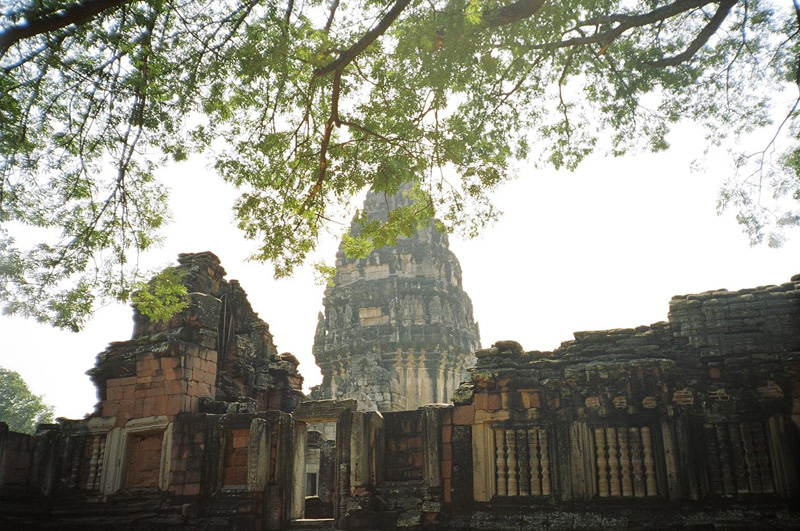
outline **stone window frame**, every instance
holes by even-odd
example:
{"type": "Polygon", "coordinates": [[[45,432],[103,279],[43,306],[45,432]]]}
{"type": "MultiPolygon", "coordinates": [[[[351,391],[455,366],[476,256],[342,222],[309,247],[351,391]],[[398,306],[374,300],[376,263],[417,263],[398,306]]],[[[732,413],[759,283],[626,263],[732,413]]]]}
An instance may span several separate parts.
{"type": "Polygon", "coordinates": [[[492,502],[518,500],[523,500],[533,505],[539,504],[548,505],[554,500],[558,499],[560,486],[556,449],[558,443],[555,423],[551,421],[527,422],[515,422],[509,426],[508,421],[497,421],[472,424],[473,450],[473,500],[480,502],[492,502]],[[549,494],[499,495],[497,481],[496,431],[501,430],[521,430],[542,429],[546,430],[548,449],[550,489],[549,494]]]}
{"type": "MultiPolygon", "coordinates": [[[[645,418],[629,418],[625,417],[599,420],[592,420],[585,422],[586,429],[582,431],[582,443],[586,451],[584,455],[584,483],[587,488],[586,499],[601,503],[629,503],[633,501],[637,503],[661,503],[669,501],[671,497],[671,491],[668,481],[668,458],[664,443],[664,427],[659,418],[650,415],[645,418]],[[653,471],[655,476],[656,494],[639,496],[633,495],[613,495],[601,496],[598,478],[598,468],[597,457],[595,449],[597,429],[606,430],[610,428],[616,429],[623,428],[648,428],[650,432],[653,460],[653,471]]],[[[646,470],[644,481],[646,481],[646,470]]]]}
{"type": "MultiPolygon", "coordinates": [[[[68,444],[74,448],[75,453],[69,468],[69,478],[67,482],[67,488],[72,490],[87,491],[102,491],[102,479],[105,466],[108,461],[106,447],[109,433],[114,427],[116,423],[116,417],[91,417],[84,422],[84,428],[82,432],[70,436],[68,444]],[[100,474],[94,477],[98,487],[91,486],[87,483],[82,485],[79,473],[83,466],[85,448],[86,444],[93,444],[94,438],[102,438],[95,465],[100,474]]],[[[90,460],[96,456],[91,452],[90,460]]]]}
{"type": "Polygon", "coordinates": [[[306,498],[313,497],[317,497],[319,494],[319,475],[318,471],[316,472],[306,472],[306,489],[305,496],[306,498]]]}
{"type": "MultiPolygon", "coordinates": [[[[494,486],[493,498],[508,499],[513,499],[517,498],[531,501],[542,500],[548,501],[556,498],[557,484],[554,473],[555,467],[555,460],[552,455],[555,447],[555,430],[552,425],[541,423],[532,424],[528,423],[516,423],[511,426],[505,426],[501,424],[492,425],[491,429],[493,442],[495,446],[494,486]],[[517,469],[519,469],[521,450],[519,444],[518,433],[523,430],[526,434],[526,441],[530,444],[530,432],[536,430],[538,439],[544,433],[546,437],[544,441],[538,440],[537,443],[540,449],[546,449],[546,455],[541,455],[540,462],[545,459],[548,465],[547,471],[540,479],[540,494],[533,494],[533,487],[529,487],[530,494],[499,494],[497,467],[499,458],[496,454],[498,446],[497,435],[504,432],[507,438],[509,431],[513,431],[516,445],[515,456],[517,469]],[[547,481],[550,485],[544,485],[547,481]]],[[[516,479],[518,483],[517,491],[522,491],[522,476],[518,475],[516,479]]],[[[511,478],[507,476],[506,493],[512,489],[510,482],[511,478]]],[[[509,452],[507,439],[499,442],[506,447],[506,451],[509,452]]],[[[506,467],[511,458],[508,452],[505,455],[506,467]]]]}
{"type": "Polygon", "coordinates": [[[251,448],[250,435],[249,425],[247,426],[233,428],[227,427],[219,430],[219,456],[218,491],[224,492],[248,491],[250,486],[249,475],[249,471],[251,467],[251,456],[252,452],[251,448]],[[248,436],[247,453],[248,458],[247,462],[248,476],[243,484],[235,484],[225,485],[225,474],[226,470],[225,463],[229,445],[233,439],[233,432],[239,430],[243,430],[248,429],[248,436]]]}
{"type": "Polygon", "coordinates": [[[319,491],[319,479],[320,465],[321,449],[318,447],[309,447],[307,444],[305,460],[306,484],[306,497],[313,496],[317,496],[319,491]],[[314,486],[312,490],[314,494],[309,494],[310,475],[313,475],[314,486]]]}
{"type": "Polygon", "coordinates": [[[124,476],[128,465],[130,436],[134,434],[155,433],[161,433],[161,451],[159,468],[158,489],[164,491],[169,490],[169,480],[171,464],[172,436],[173,423],[165,416],[154,416],[129,420],[124,427],[115,427],[108,432],[105,450],[105,460],[106,464],[103,468],[100,485],[100,490],[104,495],[112,494],[121,490],[125,480],[124,476]]]}
{"type": "Polygon", "coordinates": [[[780,498],[791,499],[797,495],[793,485],[797,480],[792,469],[791,460],[792,444],[781,434],[791,422],[781,414],[753,416],[736,413],[728,415],[703,415],[695,417],[692,421],[694,427],[691,445],[699,449],[696,453],[694,461],[697,467],[697,476],[700,481],[701,498],[706,499],[733,498],[742,503],[755,502],[769,498],[780,498]],[[732,424],[746,423],[750,424],[759,423],[763,426],[766,446],[768,450],[774,490],[772,493],[748,493],[744,492],[720,493],[712,491],[709,482],[711,462],[708,458],[708,451],[705,435],[705,425],[717,423],[732,424]]]}
{"type": "Polygon", "coordinates": [[[235,492],[239,491],[264,492],[268,484],[271,461],[271,432],[272,426],[268,420],[261,418],[247,418],[239,421],[228,421],[220,425],[218,434],[219,440],[219,451],[216,476],[216,492],[235,492]],[[249,429],[247,479],[246,485],[223,486],[224,468],[224,463],[227,440],[226,432],[236,429],[249,429]]]}

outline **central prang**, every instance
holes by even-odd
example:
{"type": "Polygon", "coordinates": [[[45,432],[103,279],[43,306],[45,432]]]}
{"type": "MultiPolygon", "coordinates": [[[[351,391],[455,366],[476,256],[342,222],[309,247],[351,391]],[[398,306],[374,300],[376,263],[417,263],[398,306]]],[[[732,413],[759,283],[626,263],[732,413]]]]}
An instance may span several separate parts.
{"type": "MultiPolygon", "coordinates": [[[[334,286],[326,290],[323,302],[326,313],[320,313],[313,352],[323,375],[323,383],[313,390],[312,397],[318,399],[356,399],[360,411],[394,411],[415,409],[426,404],[449,401],[454,391],[467,376],[466,369],[475,364],[474,352],[480,346],[479,331],[473,317],[472,303],[462,287],[461,266],[449,247],[447,235],[439,233],[432,223],[419,229],[412,237],[398,239],[397,245],[375,249],[366,259],[347,259],[341,245],[337,253],[334,286]]],[[[364,207],[368,220],[380,219],[385,221],[389,211],[410,204],[402,194],[386,197],[369,192],[364,207]]],[[[354,221],[350,230],[356,235],[360,225],[354,221]]]]}

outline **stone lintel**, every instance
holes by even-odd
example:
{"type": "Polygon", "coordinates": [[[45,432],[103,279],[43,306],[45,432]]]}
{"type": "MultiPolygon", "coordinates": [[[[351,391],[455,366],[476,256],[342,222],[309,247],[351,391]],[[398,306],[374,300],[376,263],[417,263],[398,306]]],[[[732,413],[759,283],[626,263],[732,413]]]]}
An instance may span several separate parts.
{"type": "Polygon", "coordinates": [[[356,411],[358,402],[354,399],[338,400],[328,399],[326,400],[312,400],[301,402],[293,413],[294,417],[298,420],[306,422],[331,422],[336,420],[343,411],[356,411]]]}

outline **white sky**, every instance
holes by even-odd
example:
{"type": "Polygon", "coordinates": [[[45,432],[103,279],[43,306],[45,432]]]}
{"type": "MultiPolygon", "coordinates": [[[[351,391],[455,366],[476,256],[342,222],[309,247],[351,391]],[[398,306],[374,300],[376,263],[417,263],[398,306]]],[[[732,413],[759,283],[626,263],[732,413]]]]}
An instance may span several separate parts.
{"type": "MultiPolygon", "coordinates": [[[[796,230],[782,249],[751,248],[732,216],[717,217],[715,207],[717,191],[731,169],[724,157],[708,161],[705,173],[690,173],[690,163],[703,153],[702,135],[683,128],[668,153],[613,159],[598,156],[587,159],[575,174],[520,166],[518,179],[500,189],[494,199],[505,215],[479,239],[464,242],[451,236],[451,247],[461,262],[465,289],[471,298],[485,348],[497,340],[514,339],[530,350],[549,350],[572,338],[573,331],[628,327],[666,320],[670,296],[723,288],[731,290],[785,282],[800,270],[800,234],[796,230]]],[[[310,351],[324,288],[315,285],[310,268],[302,268],[292,279],[275,281],[269,265],[244,262],[254,243],[244,241],[233,224],[231,206],[237,194],[196,160],[163,170],[161,176],[171,188],[174,222],[167,230],[165,247],[144,258],[145,265],[154,267],[175,263],[178,253],[210,250],[218,255],[230,279],[239,279],[255,309],[270,326],[279,350],[297,355],[307,386],[317,384],[321,378],[310,351]]],[[[80,418],[91,411],[97,398],[85,371],[92,367],[96,356],[109,342],[130,339],[132,311],[126,305],[103,308],[83,332],[74,335],[18,318],[0,317],[0,366],[20,372],[33,391],[55,406],[57,416],[80,418]]],[[[320,256],[332,264],[338,242],[332,237],[322,242],[320,256]]]]}

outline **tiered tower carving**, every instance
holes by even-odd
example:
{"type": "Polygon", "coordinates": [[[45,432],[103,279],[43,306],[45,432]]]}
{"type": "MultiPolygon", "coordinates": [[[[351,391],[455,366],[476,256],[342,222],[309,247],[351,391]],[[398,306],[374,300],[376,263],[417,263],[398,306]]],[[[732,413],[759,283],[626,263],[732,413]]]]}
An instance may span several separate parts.
{"type": "MultiPolygon", "coordinates": [[[[399,239],[397,245],[375,249],[367,259],[351,259],[346,257],[341,245],[337,253],[335,285],[327,289],[323,300],[324,314],[320,312],[313,352],[323,375],[323,383],[313,391],[314,398],[356,399],[360,410],[392,411],[414,409],[424,404],[448,401],[475,361],[474,352],[479,346],[479,331],[473,317],[472,302],[462,288],[462,273],[458,260],[450,250],[447,235],[438,232],[432,225],[420,229],[411,237],[399,239]]],[[[369,219],[386,219],[387,213],[408,203],[403,194],[387,197],[369,192],[364,208],[369,219]]],[[[352,231],[358,234],[359,227],[354,221],[352,231]]]]}

